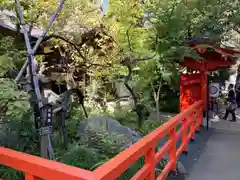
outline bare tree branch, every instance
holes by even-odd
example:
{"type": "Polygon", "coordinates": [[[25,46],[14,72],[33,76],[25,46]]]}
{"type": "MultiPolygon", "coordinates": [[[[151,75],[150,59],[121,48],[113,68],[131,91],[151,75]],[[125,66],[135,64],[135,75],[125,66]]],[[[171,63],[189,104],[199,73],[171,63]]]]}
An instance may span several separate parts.
{"type": "Polygon", "coordinates": [[[42,10],[38,12],[36,16],[29,24],[30,24],[29,27],[28,33],[30,40],[31,38],[31,34],[34,24],[38,21],[39,17],[43,14],[44,11],[42,10]]]}
{"type": "Polygon", "coordinates": [[[240,34],[240,29],[239,25],[235,25],[233,28],[233,30],[240,34]]]}
{"type": "Polygon", "coordinates": [[[79,53],[80,57],[85,61],[87,61],[87,59],[82,53],[76,44],[75,44],[69,40],[61,36],[52,34],[53,35],[49,35],[47,38],[48,41],[51,37],[52,38],[60,39],[68,43],[72,46],[73,46],[75,50],[79,53]]]}

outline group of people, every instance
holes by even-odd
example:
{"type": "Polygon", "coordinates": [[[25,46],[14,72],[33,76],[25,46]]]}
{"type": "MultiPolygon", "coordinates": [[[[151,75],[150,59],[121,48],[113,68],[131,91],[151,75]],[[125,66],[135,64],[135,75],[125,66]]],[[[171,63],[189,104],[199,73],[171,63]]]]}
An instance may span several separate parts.
{"type": "Polygon", "coordinates": [[[240,66],[239,66],[237,71],[237,75],[236,79],[235,86],[233,84],[229,84],[228,89],[227,106],[224,118],[222,119],[227,120],[229,114],[232,114],[232,118],[231,122],[236,122],[236,115],[235,110],[240,107],[240,66]]]}

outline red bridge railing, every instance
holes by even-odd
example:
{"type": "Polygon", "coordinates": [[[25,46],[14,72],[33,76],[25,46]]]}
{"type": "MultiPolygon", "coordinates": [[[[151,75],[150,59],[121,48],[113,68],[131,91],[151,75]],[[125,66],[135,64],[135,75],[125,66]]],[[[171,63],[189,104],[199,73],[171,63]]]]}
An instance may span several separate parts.
{"type": "Polygon", "coordinates": [[[203,119],[202,114],[203,108],[203,101],[198,101],[187,109],[174,117],[130,147],[125,150],[109,161],[93,171],[89,171],[48,160],[1,147],[0,150],[0,164],[14,168],[25,173],[25,180],[37,180],[41,179],[52,180],[115,180],[140,158],[144,156],[144,165],[130,180],[155,180],[153,179],[164,180],[171,171],[176,171],[176,164],[178,159],[182,152],[188,152],[188,144],[191,139],[194,139],[195,132],[200,130],[200,126],[203,119]],[[163,158],[168,152],[168,162],[158,177],[155,177],[155,167],[163,158]],[[155,150],[156,144],[166,136],[168,136],[168,139],[157,153],[155,150]],[[181,143],[179,147],[177,147],[177,142],[181,137],[181,143]],[[176,128],[180,126],[180,129],[176,128]]]}

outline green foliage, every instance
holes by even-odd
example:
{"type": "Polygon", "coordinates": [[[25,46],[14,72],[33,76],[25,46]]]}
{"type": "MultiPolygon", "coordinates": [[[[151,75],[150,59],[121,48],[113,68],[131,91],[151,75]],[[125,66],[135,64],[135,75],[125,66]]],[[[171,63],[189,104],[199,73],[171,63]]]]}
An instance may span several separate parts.
{"type": "Polygon", "coordinates": [[[148,121],[145,121],[141,129],[140,130],[140,131],[144,136],[147,135],[154,130],[159,127],[163,124],[163,121],[150,120],[146,120],[148,121]]]}
{"type": "Polygon", "coordinates": [[[0,66],[1,70],[0,75],[2,78],[10,69],[14,68],[14,65],[11,59],[4,55],[2,56],[0,56],[0,66]]]}
{"type": "Polygon", "coordinates": [[[17,171],[14,169],[8,167],[0,166],[0,174],[2,179],[11,180],[15,179],[16,180],[24,180],[24,174],[22,172],[18,171],[17,171]]]}
{"type": "Polygon", "coordinates": [[[88,134],[86,138],[81,139],[80,144],[88,146],[88,147],[96,149],[98,152],[104,156],[108,157],[112,157],[118,154],[122,150],[121,146],[123,139],[121,134],[111,135],[107,134],[109,133],[104,130],[101,130],[100,133],[95,133],[95,132],[87,129],[85,133],[88,134]]]}
{"type": "Polygon", "coordinates": [[[9,120],[13,119],[18,120],[22,120],[23,116],[30,110],[30,106],[28,100],[29,97],[27,93],[24,92],[19,90],[18,87],[14,81],[8,78],[3,78],[3,77],[10,69],[14,68],[14,65],[12,61],[6,56],[0,56],[0,110],[1,115],[5,120],[9,120]]]}
{"type": "MultiPolygon", "coordinates": [[[[25,114],[25,115],[20,121],[17,117],[17,120],[13,118],[9,120],[2,119],[3,118],[1,115],[2,122],[1,121],[0,132],[0,142],[1,146],[23,152],[38,156],[40,155],[39,147],[38,146],[39,142],[37,136],[38,138],[38,134],[35,130],[33,126],[33,122],[30,115],[29,114],[25,114]]],[[[6,180],[12,180],[14,179],[19,180],[23,180],[24,178],[23,173],[22,173],[11,168],[6,167],[1,165],[0,168],[0,177],[5,179],[6,180]]]]}
{"type": "MultiPolygon", "coordinates": [[[[14,71],[26,59],[25,55],[25,51],[22,51],[20,47],[18,50],[18,45],[13,38],[6,36],[0,36],[0,117],[1,121],[0,132],[0,144],[5,147],[32,154],[39,155],[39,149],[37,145],[37,136],[35,131],[33,127],[33,121],[31,115],[31,110],[29,100],[29,96],[27,92],[22,91],[14,81],[8,77],[8,71],[14,71]]],[[[15,180],[24,179],[23,174],[13,169],[2,166],[0,166],[0,177],[8,180],[17,179],[15,180]]]]}
{"type": "Polygon", "coordinates": [[[209,77],[209,81],[212,82],[218,82],[222,84],[226,83],[224,82],[228,80],[229,80],[230,75],[230,71],[227,69],[222,69],[215,71],[211,73],[210,73],[209,77]]]}
{"type": "Polygon", "coordinates": [[[74,104],[73,104],[70,109],[69,115],[71,116],[66,120],[67,133],[68,132],[69,143],[73,143],[77,140],[76,136],[78,128],[79,123],[84,120],[85,120],[85,116],[81,107],[77,104],[78,105],[74,104]]]}
{"type": "Polygon", "coordinates": [[[98,153],[92,149],[77,145],[73,146],[72,146],[69,151],[64,154],[64,156],[59,159],[63,163],[78,167],[89,170],[95,165],[102,159],[101,154],[98,153]]]}
{"type": "Polygon", "coordinates": [[[5,118],[10,119],[16,119],[21,120],[26,113],[30,110],[30,106],[28,101],[29,97],[27,93],[23,92],[18,90],[17,86],[12,80],[5,78],[0,78],[0,84],[1,82],[0,89],[1,87],[0,94],[0,99],[1,115],[5,116],[5,118]]]}
{"type": "Polygon", "coordinates": [[[7,64],[9,68],[20,68],[25,60],[26,60],[26,52],[24,43],[16,38],[15,39],[9,36],[0,35],[0,56],[5,56],[9,59],[7,64]]]}
{"type": "Polygon", "coordinates": [[[116,109],[113,114],[114,115],[111,115],[113,119],[114,119],[118,120],[121,124],[126,125],[131,127],[131,125],[135,125],[136,127],[137,120],[136,122],[137,117],[135,113],[130,110],[124,109],[116,109]]]}
{"type": "Polygon", "coordinates": [[[128,168],[118,179],[119,180],[128,180],[132,178],[136,173],[138,171],[143,167],[144,163],[144,159],[142,156],[141,158],[128,168]]]}

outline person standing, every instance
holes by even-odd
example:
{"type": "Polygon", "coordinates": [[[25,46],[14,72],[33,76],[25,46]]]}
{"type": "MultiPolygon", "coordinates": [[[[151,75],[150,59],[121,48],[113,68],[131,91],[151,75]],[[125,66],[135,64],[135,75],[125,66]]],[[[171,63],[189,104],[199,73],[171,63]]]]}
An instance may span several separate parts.
{"type": "Polygon", "coordinates": [[[231,83],[228,87],[228,93],[227,102],[227,106],[224,118],[222,119],[227,120],[229,114],[232,114],[232,118],[231,122],[236,122],[236,116],[235,112],[236,108],[236,97],[234,89],[234,85],[232,84],[231,83]]]}
{"type": "Polygon", "coordinates": [[[240,107],[240,66],[239,64],[237,71],[237,75],[235,83],[236,98],[236,100],[237,106],[240,107]]]}

